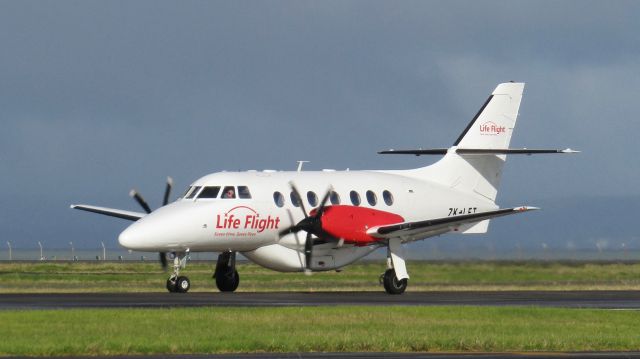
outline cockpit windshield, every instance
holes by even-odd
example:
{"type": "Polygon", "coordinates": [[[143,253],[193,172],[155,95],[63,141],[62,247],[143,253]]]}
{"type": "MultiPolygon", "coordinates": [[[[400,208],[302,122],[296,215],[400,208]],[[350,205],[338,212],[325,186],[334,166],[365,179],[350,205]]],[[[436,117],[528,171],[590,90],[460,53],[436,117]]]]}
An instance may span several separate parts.
{"type": "Polygon", "coordinates": [[[216,199],[220,198],[223,199],[234,199],[238,198],[243,199],[250,199],[252,198],[250,190],[247,186],[197,186],[192,186],[188,188],[183,196],[184,199],[216,199]]]}
{"type": "Polygon", "coordinates": [[[201,188],[201,186],[195,186],[193,187],[192,187],[191,191],[188,191],[186,196],[184,197],[187,199],[193,199],[199,191],[201,188]]]}
{"type": "Polygon", "coordinates": [[[238,190],[239,198],[244,199],[249,199],[251,198],[251,194],[248,187],[246,186],[238,186],[238,190]]]}
{"type": "Polygon", "coordinates": [[[220,191],[221,186],[207,186],[202,190],[198,197],[198,199],[208,198],[209,199],[213,199],[217,198],[220,191]]]}

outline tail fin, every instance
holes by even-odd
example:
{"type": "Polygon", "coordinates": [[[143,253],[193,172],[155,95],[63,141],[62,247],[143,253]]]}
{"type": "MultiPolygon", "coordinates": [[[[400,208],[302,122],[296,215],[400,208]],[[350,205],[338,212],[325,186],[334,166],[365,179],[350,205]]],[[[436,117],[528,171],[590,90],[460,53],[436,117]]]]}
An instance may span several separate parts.
{"type": "Polygon", "coordinates": [[[524,83],[503,83],[499,84],[467,127],[454,144],[457,148],[498,149],[508,149],[510,141],[516,121],[524,87],[524,83]]]}
{"type": "Polygon", "coordinates": [[[475,193],[491,201],[495,202],[506,155],[493,153],[485,154],[473,154],[455,153],[459,149],[508,149],[511,138],[516,121],[524,87],[524,83],[503,83],[498,85],[463,132],[441,160],[430,166],[415,170],[414,174],[421,178],[431,180],[462,191],[475,193]]]}

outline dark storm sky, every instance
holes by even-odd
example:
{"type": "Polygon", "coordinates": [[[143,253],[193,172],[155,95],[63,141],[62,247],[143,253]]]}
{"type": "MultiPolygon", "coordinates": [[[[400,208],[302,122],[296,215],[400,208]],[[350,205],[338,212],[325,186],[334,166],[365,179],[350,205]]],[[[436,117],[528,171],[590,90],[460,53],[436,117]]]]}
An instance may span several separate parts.
{"type": "Polygon", "coordinates": [[[95,1],[0,1],[0,195],[1,199],[0,239],[13,241],[16,247],[35,247],[38,240],[63,248],[71,239],[79,246],[93,247],[102,240],[115,248],[117,235],[129,222],[70,210],[70,203],[86,203],[139,211],[127,193],[133,186],[141,191],[153,207],[159,204],[166,175],[174,176],[177,193],[203,174],[222,170],[295,169],[295,160],[310,160],[305,169],[374,169],[419,167],[434,159],[376,155],[376,151],[388,148],[449,147],[498,82],[513,80],[527,83],[512,147],[575,148],[584,151],[579,156],[512,157],[506,167],[498,203],[505,205],[536,204],[535,200],[579,199],[598,207],[598,199],[640,195],[637,137],[639,131],[638,100],[640,93],[640,4],[636,2],[452,1],[315,1],[221,2],[95,1]]]}

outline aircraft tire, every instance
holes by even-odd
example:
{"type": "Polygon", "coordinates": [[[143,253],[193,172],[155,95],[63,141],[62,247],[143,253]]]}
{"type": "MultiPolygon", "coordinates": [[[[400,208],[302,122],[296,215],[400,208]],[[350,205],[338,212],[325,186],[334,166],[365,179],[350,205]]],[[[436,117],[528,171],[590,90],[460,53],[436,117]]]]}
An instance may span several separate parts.
{"type": "Polygon", "coordinates": [[[384,274],[383,281],[383,285],[385,290],[388,294],[397,295],[404,293],[407,287],[408,283],[407,279],[397,280],[395,272],[393,269],[388,269],[384,274]]]}
{"type": "Polygon", "coordinates": [[[177,278],[176,283],[176,292],[181,293],[187,293],[190,288],[190,283],[189,279],[185,276],[181,276],[177,278]]]}
{"type": "Polygon", "coordinates": [[[235,270],[228,269],[226,270],[217,272],[215,277],[216,281],[216,285],[221,292],[234,292],[239,285],[240,279],[238,272],[235,270]]]}
{"type": "Polygon", "coordinates": [[[169,278],[166,283],[166,287],[169,292],[173,293],[177,292],[177,281],[172,281],[171,278],[169,278]]]}

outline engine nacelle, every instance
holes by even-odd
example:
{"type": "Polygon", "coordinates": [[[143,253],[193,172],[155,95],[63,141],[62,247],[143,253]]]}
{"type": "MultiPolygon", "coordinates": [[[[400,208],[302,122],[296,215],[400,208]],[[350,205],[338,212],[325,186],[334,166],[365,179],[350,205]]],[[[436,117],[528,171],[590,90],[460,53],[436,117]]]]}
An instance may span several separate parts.
{"type": "MultiPolygon", "coordinates": [[[[299,250],[294,249],[278,244],[273,244],[258,248],[254,250],[241,253],[246,257],[253,262],[263,267],[282,272],[299,272],[305,270],[305,258],[303,245],[299,250]]],[[[345,245],[341,247],[335,247],[336,243],[327,243],[314,246],[313,253],[311,260],[311,269],[314,271],[325,271],[338,269],[351,263],[369,254],[380,246],[375,244],[366,246],[345,245]]]]}
{"type": "Polygon", "coordinates": [[[365,245],[376,242],[380,238],[374,238],[367,234],[368,229],[376,226],[401,223],[405,221],[402,216],[392,213],[369,208],[351,206],[335,205],[326,207],[321,217],[322,229],[335,238],[344,239],[345,243],[353,243],[359,245],[365,245]]]}

